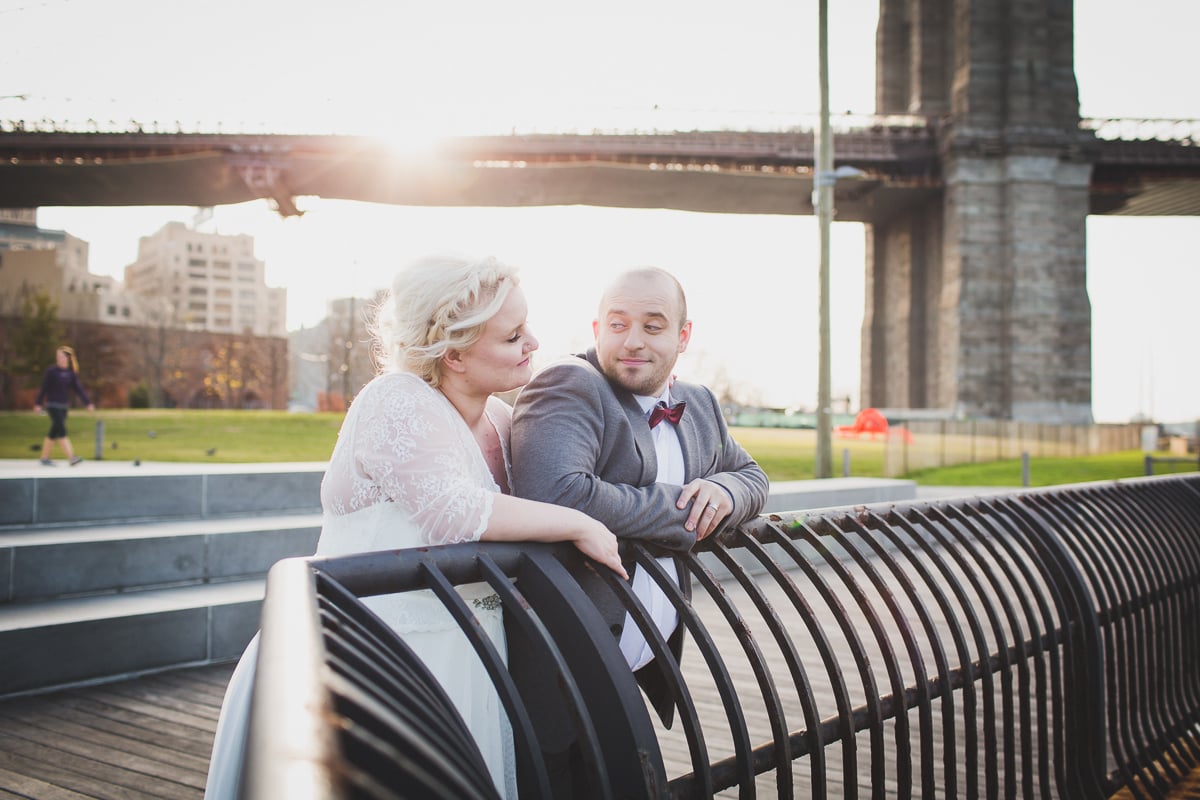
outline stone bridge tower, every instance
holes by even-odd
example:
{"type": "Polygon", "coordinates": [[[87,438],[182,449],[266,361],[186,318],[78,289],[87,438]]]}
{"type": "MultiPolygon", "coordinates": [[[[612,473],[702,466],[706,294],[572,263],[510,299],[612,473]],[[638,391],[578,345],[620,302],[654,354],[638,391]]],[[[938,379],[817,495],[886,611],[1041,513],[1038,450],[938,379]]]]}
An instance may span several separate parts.
{"type": "Polygon", "coordinates": [[[942,410],[971,417],[1051,423],[1091,423],[1091,311],[1086,289],[1085,232],[1091,169],[1090,134],[1079,130],[1079,104],[1073,64],[1073,10],[1071,0],[881,0],[877,37],[877,113],[923,114],[936,121],[944,190],[938,198],[868,227],[866,311],[862,343],[862,405],[942,410]]]}

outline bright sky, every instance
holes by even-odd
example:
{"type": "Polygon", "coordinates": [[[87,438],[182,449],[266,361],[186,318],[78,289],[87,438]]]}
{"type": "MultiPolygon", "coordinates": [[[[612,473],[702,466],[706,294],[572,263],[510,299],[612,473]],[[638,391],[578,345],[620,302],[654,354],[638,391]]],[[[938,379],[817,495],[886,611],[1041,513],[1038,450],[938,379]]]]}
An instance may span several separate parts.
{"type": "MultiPolygon", "coordinates": [[[[817,112],[817,0],[744,0],[737,4],[707,0],[445,2],[260,0],[0,0],[0,118],[65,121],[123,129],[131,124],[258,132],[381,133],[415,144],[446,133],[737,128],[774,130],[801,122],[817,112]]],[[[282,220],[262,202],[219,208],[205,229],[253,235],[270,284],[289,287],[289,329],[319,322],[330,299],[384,287],[397,264],[432,251],[490,253],[521,266],[544,361],[589,345],[596,298],[608,278],[626,265],[655,264],[674,271],[686,286],[696,331],[679,373],[701,381],[722,374],[744,386],[744,396],[770,404],[810,409],[815,405],[817,372],[817,244],[814,218],[591,208],[437,209],[381,206],[303,198],[303,218],[282,220]]],[[[1093,408],[1096,420],[1124,422],[1141,413],[1165,421],[1200,420],[1200,371],[1193,367],[1195,298],[1200,297],[1200,218],[1090,218],[1088,226],[1089,291],[1093,306],[1093,408]]],[[[1200,95],[1178,88],[1193,71],[1191,38],[1200,27],[1200,2],[1141,0],[1134,11],[1118,0],[1076,2],[1076,68],[1084,116],[1200,118],[1200,95]]],[[[192,221],[191,208],[43,208],[38,221],[91,242],[91,271],[119,276],[136,255],[137,240],[170,220],[192,221]]],[[[858,406],[860,329],[863,306],[863,228],[837,222],[832,242],[833,391],[858,406]]],[[[878,0],[830,0],[831,107],[869,114],[874,98],[874,37],[878,0]]]]}

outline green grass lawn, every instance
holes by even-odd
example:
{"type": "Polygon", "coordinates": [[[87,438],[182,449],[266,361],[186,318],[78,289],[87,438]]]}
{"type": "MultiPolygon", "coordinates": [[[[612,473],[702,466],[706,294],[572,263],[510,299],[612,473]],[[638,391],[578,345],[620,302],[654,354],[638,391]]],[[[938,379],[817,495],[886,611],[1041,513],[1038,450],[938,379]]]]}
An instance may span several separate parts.
{"type": "MultiPolygon", "coordinates": [[[[1145,474],[1144,453],[1138,450],[1087,456],[1031,458],[1028,484],[1035,487],[1099,481],[1141,476],[1145,474]]],[[[1019,459],[1004,460],[915,471],[907,476],[922,485],[961,486],[1006,486],[1017,487],[1022,485],[1022,465],[1019,459]]],[[[1197,471],[1197,463],[1193,461],[1188,464],[1156,465],[1156,474],[1168,472],[1197,471]]]]}
{"type": "MultiPolygon", "coordinates": [[[[72,411],[67,424],[76,452],[89,459],[94,457],[97,421],[104,423],[103,459],[114,461],[210,462],[224,463],[328,461],[343,417],[340,413],[292,413],[269,411],[121,410],[72,411]]],[[[754,456],[774,482],[814,478],[816,434],[812,429],[733,428],[734,437],[754,456]]],[[[1137,450],[1101,455],[1064,458],[1033,458],[1030,465],[1030,485],[1037,486],[1105,480],[1143,475],[1143,454],[1137,450]]],[[[1017,459],[919,470],[906,476],[924,485],[1021,486],[1021,462],[1017,459]]],[[[0,459],[35,459],[49,424],[48,417],[30,412],[0,412],[0,459]]],[[[885,445],[880,441],[835,439],[833,446],[833,474],[842,476],[844,451],[849,453],[851,476],[882,477],[885,445]]],[[[1194,464],[1159,466],[1159,470],[1197,469],[1194,464]]]]}
{"type": "MultiPolygon", "coordinates": [[[[295,414],[278,411],[219,411],[143,410],[120,409],[89,412],[72,410],[66,425],[76,452],[90,459],[95,453],[97,421],[103,421],[103,456],[104,460],[227,463],[325,461],[330,457],[342,419],[341,413],[295,414]]],[[[0,458],[35,458],[49,426],[49,418],[28,412],[0,413],[0,458]]],[[[61,458],[61,451],[56,448],[52,457],[61,458]]]]}

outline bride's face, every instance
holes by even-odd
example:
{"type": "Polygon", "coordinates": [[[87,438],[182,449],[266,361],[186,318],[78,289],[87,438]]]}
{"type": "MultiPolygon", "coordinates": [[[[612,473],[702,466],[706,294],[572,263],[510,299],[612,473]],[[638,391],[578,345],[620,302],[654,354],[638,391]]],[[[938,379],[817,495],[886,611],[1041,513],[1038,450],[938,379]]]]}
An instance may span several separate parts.
{"type": "Polygon", "coordinates": [[[507,391],[525,385],[532,376],[532,355],[540,345],[527,324],[528,303],[519,285],[510,291],[496,314],[486,323],[482,336],[461,355],[464,378],[480,391],[487,393],[507,391]]]}

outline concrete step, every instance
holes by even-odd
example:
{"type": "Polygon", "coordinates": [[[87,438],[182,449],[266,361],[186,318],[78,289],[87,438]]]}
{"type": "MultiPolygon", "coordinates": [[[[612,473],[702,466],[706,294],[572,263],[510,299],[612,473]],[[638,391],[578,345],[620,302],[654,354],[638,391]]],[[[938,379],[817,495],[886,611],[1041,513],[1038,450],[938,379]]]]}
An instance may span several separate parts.
{"type": "Polygon", "coordinates": [[[260,577],[280,558],[313,554],[320,534],[321,514],[277,514],[251,517],[165,521],[79,527],[34,527],[0,530],[0,604],[30,602],[71,596],[123,592],[135,589],[260,577]]]}
{"type": "Polygon", "coordinates": [[[277,559],[314,553],[321,523],[319,491],[326,464],[143,464],[87,461],[77,467],[51,469],[32,463],[0,463],[0,695],[31,692],[78,683],[115,679],[153,670],[236,659],[257,629],[266,571],[277,559]]]}
{"type": "Polygon", "coordinates": [[[767,502],[763,509],[764,513],[836,507],[883,502],[902,502],[917,499],[917,484],[910,480],[858,477],[845,477],[815,480],[777,481],[771,483],[767,502]]]}
{"type": "Polygon", "coordinates": [[[86,462],[77,468],[10,471],[0,482],[0,528],[17,527],[248,515],[320,510],[320,487],[325,464],[146,465],[141,467],[86,462]]]}
{"type": "Polygon", "coordinates": [[[259,611],[265,587],[264,579],[239,581],[5,606],[0,607],[0,696],[16,694],[131,675],[158,669],[236,659],[259,627],[259,611]]]}

